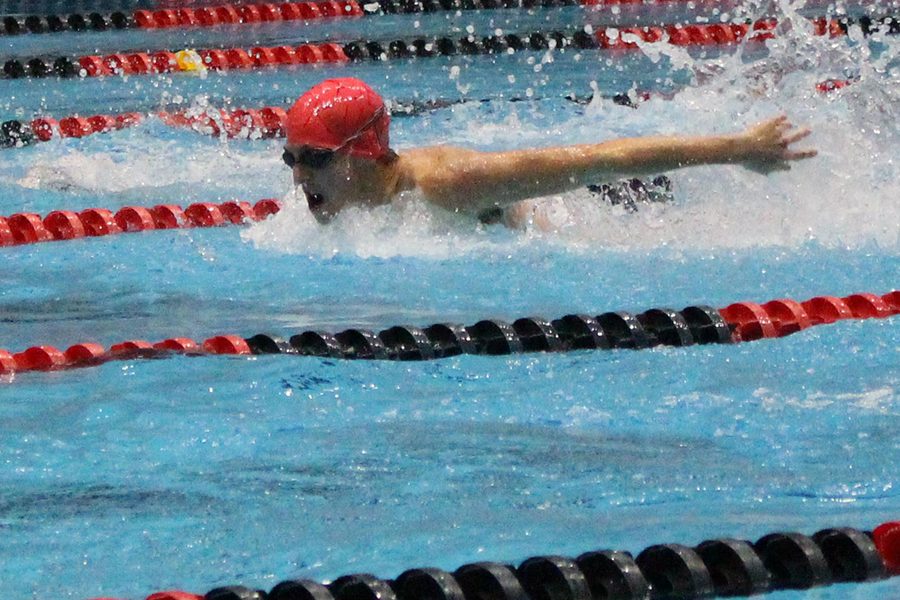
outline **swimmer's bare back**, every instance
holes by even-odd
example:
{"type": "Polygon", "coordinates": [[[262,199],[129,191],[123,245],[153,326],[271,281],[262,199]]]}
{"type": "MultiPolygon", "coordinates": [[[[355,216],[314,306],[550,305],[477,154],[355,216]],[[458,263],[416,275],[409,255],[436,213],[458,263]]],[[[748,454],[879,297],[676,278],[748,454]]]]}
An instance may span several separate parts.
{"type": "Polygon", "coordinates": [[[478,215],[498,207],[505,208],[526,199],[560,193],[598,182],[658,173],[695,165],[737,164],[764,174],[778,170],[789,170],[791,162],[816,156],[816,151],[811,149],[797,150],[791,146],[809,135],[809,129],[797,129],[782,115],[734,134],[703,136],[657,136],[621,139],[601,143],[496,152],[484,152],[449,146],[434,146],[404,151],[399,155],[400,186],[405,189],[418,188],[429,202],[448,210],[478,215]]]}

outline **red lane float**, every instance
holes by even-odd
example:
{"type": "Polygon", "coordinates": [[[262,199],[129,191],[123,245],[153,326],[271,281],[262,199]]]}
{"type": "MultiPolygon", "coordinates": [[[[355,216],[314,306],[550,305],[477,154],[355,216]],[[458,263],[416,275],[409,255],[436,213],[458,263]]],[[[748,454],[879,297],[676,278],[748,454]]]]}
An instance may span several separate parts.
{"type": "Polygon", "coordinates": [[[263,199],[256,203],[253,208],[253,213],[257,221],[258,220],[263,220],[277,213],[281,210],[281,203],[275,199],[263,199]]]}
{"type": "Polygon", "coordinates": [[[43,219],[36,213],[19,213],[6,217],[0,217],[0,247],[101,236],[158,229],[167,229],[222,226],[232,224],[237,225],[263,220],[279,212],[282,206],[277,199],[261,199],[253,205],[244,201],[230,201],[219,204],[211,203],[195,203],[184,209],[174,204],[157,205],[151,208],[128,206],[121,208],[115,213],[107,209],[97,208],[86,209],[79,213],[63,210],[52,211],[43,219]]]}
{"type": "Polygon", "coordinates": [[[79,73],[82,77],[97,77],[107,75],[111,75],[112,73],[100,56],[92,55],[80,57],[77,61],[81,69],[79,73]]]}
{"type": "Polygon", "coordinates": [[[719,310],[723,318],[733,329],[735,341],[750,341],[765,338],[778,337],[778,330],[773,323],[769,315],[760,305],[750,302],[738,302],[719,310]]]}
{"type": "Polygon", "coordinates": [[[791,334],[807,328],[811,326],[811,321],[805,310],[801,304],[793,300],[787,299],[772,300],[761,307],[770,318],[776,330],[777,336],[782,336],[791,334]]]}
{"type": "Polygon", "coordinates": [[[203,134],[219,137],[250,139],[283,137],[286,112],[281,107],[266,107],[260,110],[254,109],[237,109],[230,111],[222,109],[205,111],[199,114],[191,114],[187,111],[158,113],[158,115],[167,125],[188,128],[203,134]]]}
{"type": "Polygon", "coordinates": [[[151,60],[153,65],[153,69],[158,73],[166,73],[174,71],[177,69],[177,57],[173,52],[167,51],[159,51],[152,54],[151,60]]]}
{"type": "Polygon", "coordinates": [[[821,296],[813,298],[802,303],[802,305],[807,312],[813,324],[831,323],[837,320],[853,318],[853,314],[843,299],[831,296],[821,296]]]}
{"type": "Polygon", "coordinates": [[[125,353],[138,350],[153,350],[153,344],[143,340],[129,340],[127,341],[112,345],[110,348],[110,354],[116,354],[125,353]]]}
{"type": "Polygon", "coordinates": [[[4,217],[0,217],[0,247],[14,245],[17,243],[12,233],[8,220],[4,217]]]}
{"type": "Polygon", "coordinates": [[[115,216],[115,220],[120,229],[124,232],[134,232],[143,231],[156,228],[156,223],[153,216],[149,210],[143,207],[132,207],[128,206],[123,208],[116,212],[115,216]]]}
{"type": "Polygon", "coordinates": [[[131,67],[130,55],[122,54],[113,54],[103,57],[102,59],[111,73],[119,75],[129,75],[134,73],[131,67]]]}
{"type": "Polygon", "coordinates": [[[223,335],[213,337],[208,339],[203,342],[202,347],[206,352],[214,354],[226,354],[249,355],[251,351],[246,341],[238,335],[223,335]]]}
{"type": "Polygon", "coordinates": [[[45,370],[57,368],[66,364],[67,360],[64,354],[53,346],[37,346],[31,347],[20,353],[13,354],[16,371],[45,370]]]}
{"type": "Polygon", "coordinates": [[[329,17],[353,17],[365,15],[361,6],[354,0],[319,2],[295,2],[248,4],[236,6],[224,5],[212,7],[150,10],[138,10],[133,13],[134,22],[139,28],[150,29],[157,29],[198,26],[207,27],[222,25],[251,24],[269,22],[297,20],[308,20],[329,17]]]}
{"type": "Polygon", "coordinates": [[[761,305],[750,302],[737,302],[718,311],[733,330],[734,341],[747,341],[785,336],[815,325],[829,324],[839,320],[852,319],[886,318],[900,313],[900,291],[893,291],[881,296],[869,293],[859,293],[840,298],[829,296],[820,296],[801,302],[788,299],[774,300],[761,305]]]}
{"type": "Polygon", "coordinates": [[[103,133],[108,132],[114,129],[116,124],[115,119],[109,115],[95,115],[87,119],[89,125],[92,133],[103,133]]]}
{"type": "Polygon", "coordinates": [[[900,521],[882,523],[872,531],[872,535],[876,548],[881,556],[888,571],[892,575],[900,575],[900,521]]]}
{"type": "Polygon", "coordinates": [[[120,130],[134,125],[142,121],[144,117],[141,113],[130,112],[116,115],[94,115],[87,117],[72,116],[64,118],[58,121],[49,117],[39,117],[32,120],[29,124],[37,140],[45,142],[57,137],[68,138],[79,138],[98,133],[104,133],[115,130],[120,130]]]}
{"type": "Polygon", "coordinates": [[[40,141],[48,141],[54,137],[60,135],[59,124],[57,120],[47,117],[33,119],[30,124],[32,131],[37,139],[40,141]]]}
{"type": "Polygon", "coordinates": [[[882,296],[882,298],[891,310],[893,315],[900,314],[900,291],[894,291],[889,293],[882,296]]]}
{"type": "Polygon", "coordinates": [[[828,35],[831,37],[837,37],[845,34],[845,30],[837,20],[829,20],[825,18],[818,18],[813,19],[814,33],[821,36],[828,35]]]}
{"type": "Polygon", "coordinates": [[[854,80],[845,79],[841,80],[835,79],[828,79],[815,85],[818,92],[825,94],[830,93],[846,87],[853,84],[854,80]]]}
{"type": "Polygon", "coordinates": [[[128,112],[115,115],[114,117],[115,125],[115,129],[119,130],[136,125],[143,119],[143,115],[141,113],[133,112],[128,112]]]}
{"type": "Polygon", "coordinates": [[[46,228],[40,216],[33,213],[18,213],[8,217],[7,221],[15,244],[24,244],[35,243],[54,240],[53,236],[46,228]]]}
{"type": "Polygon", "coordinates": [[[233,224],[240,225],[251,221],[256,220],[256,215],[252,207],[249,202],[239,201],[230,201],[219,204],[219,209],[226,220],[233,224]]]}
{"type": "Polygon", "coordinates": [[[267,107],[259,110],[259,115],[264,127],[264,131],[271,134],[272,137],[284,137],[285,133],[284,124],[287,118],[287,113],[283,108],[277,107],[267,107]]]}
{"type": "Polygon", "coordinates": [[[144,600],[203,600],[203,596],[179,590],[170,590],[153,593],[144,600]]]}
{"type": "Polygon", "coordinates": [[[12,354],[5,350],[0,350],[0,375],[15,372],[17,367],[15,359],[12,354]]]}
{"type": "Polygon", "coordinates": [[[233,48],[225,51],[226,65],[227,63],[229,69],[248,69],[253,67],[254,62],[250,55],[246,50],[239,48],[233,48]]]}
{"type": "Polygon", "coordinates": [[[84,343],[71,346],[65,351],[64,356],[69,364],[94,361],[101,359],[105,352],[104,348],[100,345],[95,343],[84,343]]]}
{"type": "Polygon", "coordinates": [[[115,220],[112,212],[106,209],[91,208],[83,211],[78,215],[84,227],[86,235],[92,237],[97,237],[123,232],[115,220]]]}
{"type": "Polygon", "coordinates": [[[183,211],[179,205],[156,205],[149,210],[154,220],[155,227],[159,229],[172,229],[179,228],[185,225],[187,221],[183,211]]]}
{"type": "Polygon", "coordinates": [[[189,338],[180,337],[182,338],[172,338],[164,340],[153,345],[153,349],[170,350],[181,352],[192,352],[201,350],[196,342],[189,338]]]}
{"type": "Polygon", "coordinates": [[[225,223],[225,219],[217,204],[209,203],[196,203],[189,206],[184,212],[184,214],[190,224],[196,227],[212,227],[221,225],[225,223]]]}
{"type": "Polygon", "coordinates": [[[51,212],[44,218],[43,222],[46,228],[51,234],[53,238],[59,240],[80,238],[86,235],[85,228],[78,214],[73,212],[60,210],[51,212]]]}
{"type": "Polygon", "coordinates": [[[198,355],[207,354],[232,355],[250,355],[251,351],[246,341],[239,336],[231,334],[212,337],[199,343],[188,337],[170,338],[154,343],[143,340],[129,340],[112,345],[107,351],[102,345],[90,342],[72,345],[64,352],[52,346],[34,346],[14,355],[5,350],[0,350],[0,374],[34,371],[45,371],[93,366],[112,360],[127,360],[135,358],[150,358],[172,353],[198,355]]]}
{"type": "MultiPolygon", "coordinates": [[[[236,137],[241,136],[245,131],[247,138],[253,132],[261,132],[267,127],[258,110],[252,109],[238,109],[231,112],[231,120],[235,129],[234,136],[236,137]]],[[[268,135],[265,137],[274,137],[274,135],[268,135]]]]}
{"type": "Polygon", "coordinates": [[[94,132],[88,120],[84,118],[75,116],[77,117],[69,117],[62,119],[59,123],[60,135],[63,137],[69,137],[78,138],[90,135],[94,132]]]}
{"type": "Polygon", "coordinates": [[[870,293],[860,293],[851,295],[843,298],[855,318],[884,318],[894,314],[892,310],[883,298],[870,293]]]}

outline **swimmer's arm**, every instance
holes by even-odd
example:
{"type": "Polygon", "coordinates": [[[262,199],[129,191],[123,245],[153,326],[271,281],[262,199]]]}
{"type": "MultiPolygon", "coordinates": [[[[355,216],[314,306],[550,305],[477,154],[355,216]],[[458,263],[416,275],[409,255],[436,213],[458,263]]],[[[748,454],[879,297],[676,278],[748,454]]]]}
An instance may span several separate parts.
{"type": "Polygon", "coordinates": [[[416,178],[427,199],[450,210],[478,212],[494,206],[506,206],[524,199],[567,191],[590,183],[657,173],[694,165],[739,164],[761,172],[791,168],[788,162],[814,156],[814,150],[794,151],[789,146],[807,136],[808,130],[794,130],[783,115],[737,134],[696,137],[649,137],[617,140],[604,143],[502,152],[485,153],[455,148],[432,149],[438,159],[416,178]]]}

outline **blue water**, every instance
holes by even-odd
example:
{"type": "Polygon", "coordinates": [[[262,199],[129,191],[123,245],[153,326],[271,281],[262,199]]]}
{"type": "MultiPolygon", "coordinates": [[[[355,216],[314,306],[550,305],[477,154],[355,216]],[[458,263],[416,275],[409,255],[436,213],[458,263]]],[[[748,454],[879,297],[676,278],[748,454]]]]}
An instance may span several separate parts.
{"type": "MultiPolygon", "coordinates": [[[[713,537],[755,538],[778,529],[811,533],[829,525],[868,528],[898,517],[900,333],[896,318],[821,326],[786,338],[731,346],[493,357],[468,356],[427,363],[340,362],[287,356],[189,357],[123,362],[64,372],[19,374],[0,384],[0,577],[8,598],[141,598],[159,589],[205,590],[230,583],[267,588],[286,578],[326,579],[361,570],[389,578],[412,566],[454,567],[480,559],[517,563],[529,556],[614,548],[635,551],[659,542],[697,543],[713,537]]],[[[675,172],[676,203],[631,214],[598,204],[586,191],[545,200],[558,232],[518,232],[479,227],[412,202],[400,208],[347,214],[320,228],[293,200],[277,140],[216,140],[149,120],[134,129],[2,152],[0,213],[281,197],[287,209],[254,227],[154,232],[2,249],[0,276],[0,348],[148,339],[325,330],[496,318],[711,304],[895,289],[900,269],[897,98],[900,93],[896,41],[813,40],[797,33],[769,46],[699,57],[581,53],[541,53],[321,69],[99,81],[0,81],[6,96],[2,117],[154,109],[183,95],[183,106],[280,104],[327,74],[362,75],[390,99],[489,99],[395,120],[391,136],[398,148],[445,142],[491,149],[601,140],[620,135],[731,130],[783,109],[812,128],[819,158],[767,179],[732,167],[675,172]],[[671,99],[654,99],[633,111],[600,98],[627,89],[682,90],[671,99]],[[861,77],[861,82],[829,98],[811,92],[815,81],[840,75],[861,77]],[[588,94],[600,91],[589,107],[567,102],[566,93],[588,94]]],[[[865,598],[897,596],[900,579],[772,594],[773,598],[865,598]]],[[[492,27],[487,11],[458,17],[480,31],[492,27]]],[[[259,28],[260,35],[290,35],[290,30],[259,28]]],[[[411,28],[414,16],[391,21],[411,28]]]]}

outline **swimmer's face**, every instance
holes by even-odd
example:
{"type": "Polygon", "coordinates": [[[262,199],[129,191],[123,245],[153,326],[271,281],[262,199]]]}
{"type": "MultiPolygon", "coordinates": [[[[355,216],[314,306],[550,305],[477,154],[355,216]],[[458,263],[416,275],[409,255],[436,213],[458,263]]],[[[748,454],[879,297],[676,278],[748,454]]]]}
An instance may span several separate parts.
{"type": "Polygon", "coordinates": [[[294,186],[302,186],[310,211],[319,222],[324,224],[332,220],[340,211],[349,206],[369,206],[378,203],[371,200],[380,196],[371,184],[374,162],[370,160],[354,157],[342,152],[309,151],[310,149],[297,146],[285,145],[285,162],[291,166],[294,186]]]}

